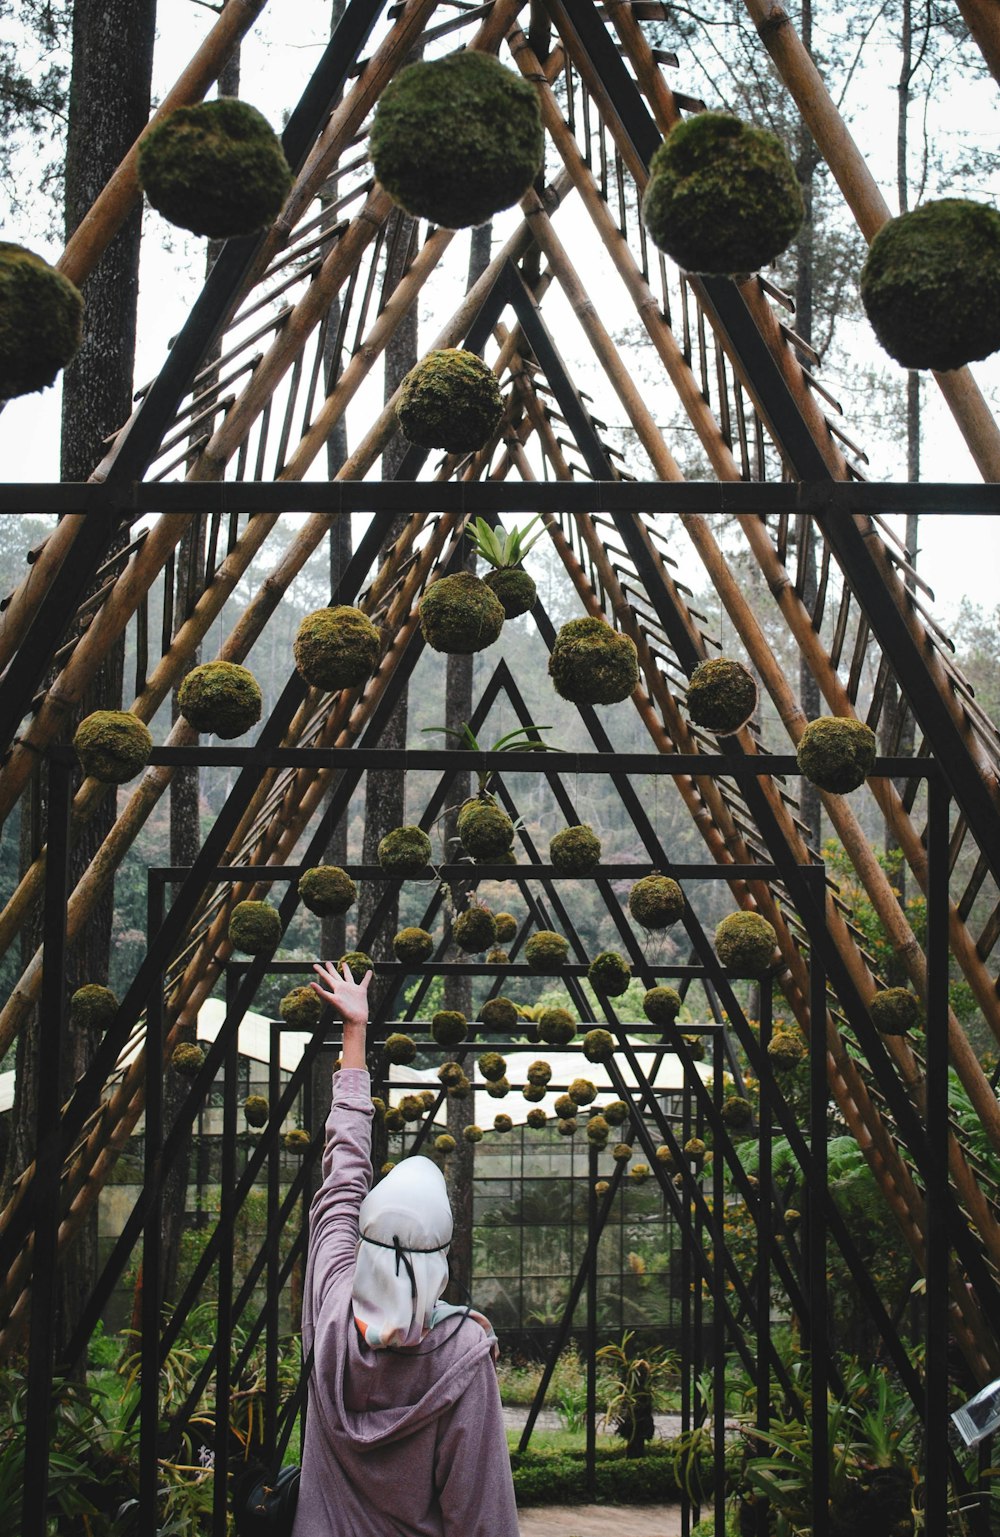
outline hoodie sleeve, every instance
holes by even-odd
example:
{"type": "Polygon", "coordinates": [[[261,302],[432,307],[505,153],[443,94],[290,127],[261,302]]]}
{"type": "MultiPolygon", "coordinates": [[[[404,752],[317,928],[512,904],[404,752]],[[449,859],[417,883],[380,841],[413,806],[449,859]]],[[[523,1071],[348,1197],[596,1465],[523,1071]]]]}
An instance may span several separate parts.
{"type": "Polygon", "coordinates": [[[519,1526],[496,1371],[490,1355],[485,1355],[457,1403],[442,1423],[435,1460],[435,1480],[441,1511],[444,1537],[518,1537],[519,1526]]]}
{"type": "Polygon", "coordinates": [[[358,1235],[358,1211],[370,1184],[371,1121],[373,1112],[368,1071],[363,1069],[343,1069],[334,1075],[331,1109],[325,1128],[326,1139],[322,1164],[323,1180],[310,1208],[309,1253],[306,1282],[306,1298],[309,1335],[329,1286],[345,1271],[353,1273],[358,1235]]]}

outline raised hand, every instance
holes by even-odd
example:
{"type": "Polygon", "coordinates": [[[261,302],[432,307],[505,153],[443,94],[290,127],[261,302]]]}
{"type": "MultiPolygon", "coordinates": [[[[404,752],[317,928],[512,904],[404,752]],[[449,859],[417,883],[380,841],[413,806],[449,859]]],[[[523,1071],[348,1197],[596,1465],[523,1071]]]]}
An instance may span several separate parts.
{"type": "Polygon", "coordinates": [[[323,1000],[333,1006],[344,1022],[345,1029],[349,1026],[368,1027],[368,991],[373,973],[369,970],[361,982],[356,984],[347,963],[343,964],[341,973],[337,972],[334,962],[314,963],[314,970],[320,980],[313,980],[312,986],[323,1000]]]}

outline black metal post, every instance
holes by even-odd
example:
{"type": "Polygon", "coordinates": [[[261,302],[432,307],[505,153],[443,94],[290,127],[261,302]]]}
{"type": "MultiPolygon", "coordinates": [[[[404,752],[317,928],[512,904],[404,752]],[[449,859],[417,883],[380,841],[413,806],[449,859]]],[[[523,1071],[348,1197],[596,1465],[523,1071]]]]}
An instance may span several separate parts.
{"type": "Polygon", "coordinates": [[[264,1444],[268,1459],[272,1455],[277,1435],[278,1397],[278,1345],[279,1277],[280,1263],[279,1244],[281,1229],[279,1222],[280,1180],[280,1145],[277,1128],[270,1125],[270,1117],[280,1100],[280,1051],[281,1031],[278,1024],[272,1020],[269,1033],[268,1094],[270,1136],[267,1157],[266,1206],[267,1210],[266,1265],[265,1401],[264,1444]]]}
{"type": "MultiPolygon", "coordinates": [[[[158,1527],[157,1506],[159,1414],[159,1342],[162,1278],[162,1224],[163,1062],[163,1000],[162,977],[151,988],[147,1010],[145,1054],[144,1186],[147,1204],[143,1234],[141,1268],[140,1412],[139,1459],[139,1523],[142,1530],[154,1532],[158,1527]]],[[[164,881],[150,877],[147,890],[147,936],[156,934],[163,919],[164,881]]]]}
{"type": "MultiPolygon", "coordinates": [[[[812,1515],[814,1532],[820,1533],[827,1518],[829,1493],[828,1426],[828,1405],[827,1394],[829,1366],[828,1302],[826,1226],[823,1208],[827,1184],[827,1112],[828,1094],[826,1025],[827,1017],[825,972],[817,949],[810,949],[809,1126],[812,1164],[806,1201],[809,1289],[809,1353],[812,1413],[811,1428],[812,1450],[812,1515]]],[[[817,866],[809,877],[817,888],[817,906],[821,900],[825,871],[817,866]]]]}
{"type": "MultiPolygon", "coordinates": [[[[234,1263],[233,1247],[234,1235],[236,1171],[236,1130],[239,1048],[238,1029],[233,1028],[226,1043],[223,1071],[223,1132],[220,1177],[220,1195],[217,1326],[216,1330],[214,1472],[212,1528],[213,1537],[226,1537],[227,1523],[229,1445],[230,1439],[233,1291],[234,1263]]],[[[227,974],[227,1018],[231,1007],[229,978],[227,974]]]]}
{"type": "MultiPolygon", "coordinates": [[[[722,1239],[725,1231],[725,1199],[724,1162],[717,1148],[713,1161],[712,1171],[713,1211],[716,1235],[712,1258],[712,1407],[713,1429],[713,1496],[715,1537],[726,1537],[726,1471],[725,1460],[726,1384],[725,1331],[720,1300],[724,1294],[725,1276],[722,1239]]],[[[723,1074],[724,1057],[721,1032],[714,1032],[711,1038],[713,1074],[712,1083],[712,1100],[717,1111],[721,1115],[724,1097],[723,1074]]]]}
{"type": "Polygon", "coordinates": [[[586,1401],[586,1484],[588,1499],[594,1500],[596,1496],[596,1387],[598,1238],[597,1231],[598,1199],[596,1189],[598,1170],[598,1149],[593,1143],[589,1143],[587,1151],[587,1169],[588,1185],[587,1196],[588,1252],[593,1256],[587,1275],[587,1364],[586,1401]]]}
{"type": "MultiPolygon", "coordinates": [[[[772,1149],[771,1141],[773,1127],[770,1100],[766,1092],[762,1092],[759,1100],[758,1123],[759,1146],[757,1220],[757,1360],[755,1422],[758,1431],[769,1431],[771,1388],[770,1374],[771,1338],[770,1318],[771,1308],[771,1258],[773,1245],[775,1192],[773,1185],[772,1149]]],[[[771,979],[762,979],[759,986],[760,1007],[759,1036],[762,1061],[766,1056],[771,1034],[771,979]]],[[[766,1537],[769,1527],[768,1503],[760,1501],[755,1510],[758,1537],[766,1537]]]]}
{"type": "Polygon", "coordinates": [[[925,1182],[926,1210],[926,1299],[925,1520],[927,1532],[943,1531],[947,1528],[948,1470],[948,1397],[949,1249],[946,1204],[948,1188],[948,977],[949,793],[942,775],[934,774],[928,780],[928,843],[926,1089],[927,1172],[925,1182]]]}

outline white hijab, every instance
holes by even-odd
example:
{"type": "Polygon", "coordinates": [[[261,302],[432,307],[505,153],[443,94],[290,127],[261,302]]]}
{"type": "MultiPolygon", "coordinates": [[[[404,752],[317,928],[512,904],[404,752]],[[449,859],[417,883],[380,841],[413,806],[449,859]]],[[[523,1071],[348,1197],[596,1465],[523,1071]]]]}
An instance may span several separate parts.
{"type": "Polygon", "coordinates": [[[447,1253],[453,1233],[453,1219],[442,1172],[431,1160],[418,1154],[402,1161],[364,1197],[359,1214],[360,1233],[352,1295],[353,1315],[368,1346],[375,1349],[417,1345],[435,1321],[434,1309],[449,1280],[447,1253]]]}

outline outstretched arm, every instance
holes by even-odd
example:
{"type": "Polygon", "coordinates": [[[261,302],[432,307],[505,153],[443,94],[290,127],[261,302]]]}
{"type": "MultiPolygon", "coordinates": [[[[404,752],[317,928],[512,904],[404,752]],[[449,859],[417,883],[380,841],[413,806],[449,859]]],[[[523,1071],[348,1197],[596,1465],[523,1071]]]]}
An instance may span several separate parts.
{"type": "Polygon", "coordinates": [[[333,962],[315,963],[313,968],[320,980],[311,984],[323,1000],[334,1007],[343,1020],[343,1042],[342,1067],[346,1069],[366,1068],[365,1046],[368,1021],[368,991],[373,973],[369,970],[360,984],[355,982],[347,964],[343,964],[342,973],[338,973],[333,962]]]}

